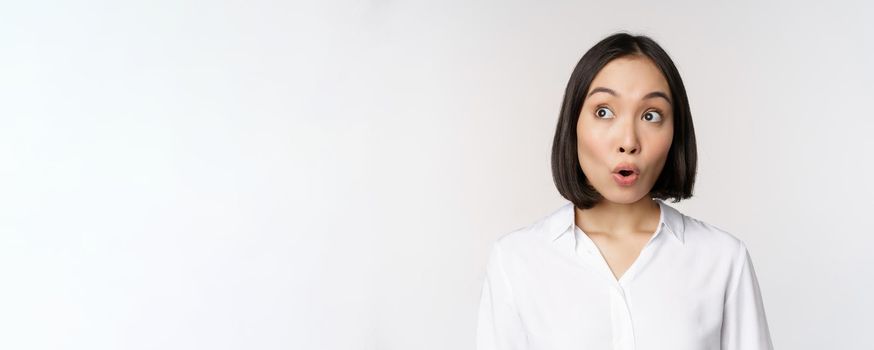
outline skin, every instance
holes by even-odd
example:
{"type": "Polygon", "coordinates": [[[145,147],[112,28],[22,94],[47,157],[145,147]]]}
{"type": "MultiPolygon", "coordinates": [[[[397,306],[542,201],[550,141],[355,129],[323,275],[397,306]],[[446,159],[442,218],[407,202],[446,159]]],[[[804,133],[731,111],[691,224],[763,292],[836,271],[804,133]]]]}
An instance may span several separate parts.
{"type": "Polygon", "coordinates": [[[577,125],[578,145],[578,154],[581,167],[592,186],[605,198],[593,208],[584,210],[575,208],[575,223],[598,247],[602,255],[618,280],[637,258],[643,248],[658,228],[660,213],[659,205],[651,199],[650,192],[664,167],[673,137],[673,111],[668,99],[672,99],[668,83],[661,72],[649,58],[638,56],[628,56],[612,60],[596,75],[587,92],[577,125]],[[639,179],[630,187],[622,187],[613,180],[613,168],[621,162],[634,163],[640,170],[639,179]],[[643,98],[654,91],[662,92],[667,98],[657,97],[643,98]],[[595,91],[600,87],[612,90],[616,95],[606,92],[595,91]]]}

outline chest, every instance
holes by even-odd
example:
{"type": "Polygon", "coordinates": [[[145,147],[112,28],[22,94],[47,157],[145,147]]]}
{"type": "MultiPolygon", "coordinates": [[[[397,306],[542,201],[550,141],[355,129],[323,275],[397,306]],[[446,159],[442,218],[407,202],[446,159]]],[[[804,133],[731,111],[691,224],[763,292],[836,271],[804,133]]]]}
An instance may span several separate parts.
{"type": "Polygon", "coordinates": [[[617,239],[608,235],[600,234],[589,234],[588,236],[596,247],[601,257],[607,264],[615,279],[619,280],[638,258],[640,254],[648,242],[652,234],[645,234],[641,233],[622,239],[617,239]]]}
{"type": "Polygon", "coordinates": [[[601,241],[598,249],[603,251],[603,256],[586,254],[587,244],[581,244],[580,255],[555,254],[554,259],[547,259],[541,267],[538,260],[528,260],[524,274],[516,274],[525,282],[512,285],[526,330],[534,349],[611,348],[617,343],[628,344],[635,342],[639,345],[632,348],[709,349],[718,349],[718,344],[725,284],[728,280],[727,266],[674,244],[659,244],[658,240],[647,248],[647,241],[629,242],[601,241]],[[621,290],[606,279],[605,260],[618,276],[634,262],[636,257],[639,267],[633,267],[621,290]]]}

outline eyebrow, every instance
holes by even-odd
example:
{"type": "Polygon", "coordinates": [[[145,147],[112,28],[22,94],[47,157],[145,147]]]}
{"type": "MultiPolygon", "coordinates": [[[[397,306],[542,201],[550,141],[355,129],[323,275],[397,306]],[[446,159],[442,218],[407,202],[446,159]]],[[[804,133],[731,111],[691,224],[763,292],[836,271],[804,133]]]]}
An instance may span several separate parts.
{"type": "MultiPolygon", "coordinates": [[[[660,97],[666,100],[667,102],[672,104],[671,99],[664,92],[658,91],[653,91],[644,96],[643,99],[648,99],[660,97]]],[[[586,96],[588,97],[598,92],[605,92],[617,97],[619,96],[614,90],[604,87],[596,87],[586,96]]]]}

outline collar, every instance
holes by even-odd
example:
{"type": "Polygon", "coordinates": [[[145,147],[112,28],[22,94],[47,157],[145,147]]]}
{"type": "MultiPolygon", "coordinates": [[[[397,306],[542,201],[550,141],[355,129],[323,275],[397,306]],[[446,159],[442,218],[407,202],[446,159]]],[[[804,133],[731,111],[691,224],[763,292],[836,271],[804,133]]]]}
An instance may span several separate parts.
{"type": "MultiPolygon", "coordinates": [[[[574,224],[574,203],[567,201],[561,207],[546,217],[545,225],[550,241],[554,241],[569,230],[574,224]]],[[[659,229],[663,224],[668,229],[679,242],[684,243],[684,226],[683,214],[676,209],[666,203],[661,199],[653,199],[659,204],[660,210],[659,229]]]]}

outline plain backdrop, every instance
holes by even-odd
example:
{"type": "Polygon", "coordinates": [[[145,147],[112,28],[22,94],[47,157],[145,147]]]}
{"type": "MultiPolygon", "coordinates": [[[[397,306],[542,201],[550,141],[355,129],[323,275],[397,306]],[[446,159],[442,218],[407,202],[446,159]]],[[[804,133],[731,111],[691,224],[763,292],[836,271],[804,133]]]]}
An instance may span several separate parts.
{"type": "Polygon", "coordinates": [[[690,99],[700,159],[694,198],[673,205],[684,213],[727,230],[747,243],[755,264],[775,345],[782,349],[870,349],[874,286],[872,243],[874,112],[874,5],[841,1],[734,2],[730,5],[694,2],[386,1],[85,1],[4,1],[0,6],[0,349],[473,349],[477,308],[489,244],[500,235],[534,222],[562,204],[551,179],[549,152],[568,75],[584,52],[602,38],[619,30],[651,36],[667,50],[680,70],[690,99]]]}

